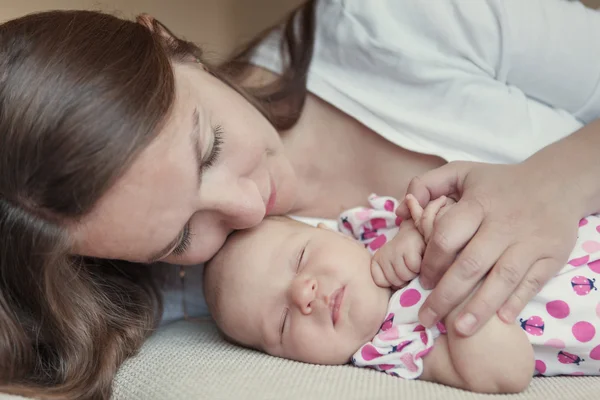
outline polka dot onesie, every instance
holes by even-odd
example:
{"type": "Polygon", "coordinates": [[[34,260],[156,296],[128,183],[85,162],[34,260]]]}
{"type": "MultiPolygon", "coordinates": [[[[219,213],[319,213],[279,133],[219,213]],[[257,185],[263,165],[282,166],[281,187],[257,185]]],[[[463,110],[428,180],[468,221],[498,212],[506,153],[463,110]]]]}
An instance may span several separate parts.
{"type": "MultiPolygon", "coordinates": [[[[600,276],[600,216],[592,215],[580,221],[577,241],[567,263],[530,302],[521,313],[516,321],[525,332],[535,351],[535,375],[600,375],[600,295],[596,281],[600,276]]],[[[356,366],[368,366],[392,375],[412,379],[418,378],[422,372],[422,359],[433,347],[435,338],[446,332],[442,323],[431,329],[426,329],[418,323],[418,310],[430,292],[422,288],[416,278],[406,287],[395,292],[390,299],[387,316],[375,338],[361,347],[351,359],[356,366]]],[[[396,234],[401,221],[393,212],[399,204],[394,198],[371,195],[369,199],[370,208],[360,207],[349,210],[341,214],[338,223],[340,231],[354,237],[365,244],[366,248],[373,253],[396,234]]]]}

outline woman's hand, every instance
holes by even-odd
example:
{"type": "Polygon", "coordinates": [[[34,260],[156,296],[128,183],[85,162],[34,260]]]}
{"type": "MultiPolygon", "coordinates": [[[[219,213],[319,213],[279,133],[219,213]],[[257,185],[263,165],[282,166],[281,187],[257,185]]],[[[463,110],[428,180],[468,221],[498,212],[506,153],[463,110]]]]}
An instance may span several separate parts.
{"type": "MultiPolygon", "coordinates": [[[[413,180],[407,190],[423,205],[443,195],[454,197],[458,202],[437,218],[421,264],[420,279],[425,288],[435,288],[420,310],[420,321],[429,327],[446,316],[471,293],[483,278],[483,283],[465,307],[457,322],[457,330],[465,335],[474,334],[496,311],[505,322],[512,322],[528,302],[566,262],[576,239],[580,208],[575,196],[570,196],[568,183],[560,172],[548,163],[541,169],[539,163],[530,162],[514,165],[496,165],[465,162],[453,162],[413,180]]],[[[405,201],[396,211],[401,218],[411,217],[405,201]]]]}

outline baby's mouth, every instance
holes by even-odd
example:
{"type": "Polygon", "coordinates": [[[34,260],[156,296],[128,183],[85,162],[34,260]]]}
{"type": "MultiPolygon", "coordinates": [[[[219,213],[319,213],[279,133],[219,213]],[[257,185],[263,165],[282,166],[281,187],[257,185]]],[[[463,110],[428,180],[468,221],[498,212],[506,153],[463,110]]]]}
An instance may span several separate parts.
{"type": "Polygon", "coordinates": [[[330,297],[329,304],[330,309],[331,313],[332,322],[335,327],[340,317],[340,311],[345,291],[345,286],[343,286],[338,289],[334,291],[330,297]]]}

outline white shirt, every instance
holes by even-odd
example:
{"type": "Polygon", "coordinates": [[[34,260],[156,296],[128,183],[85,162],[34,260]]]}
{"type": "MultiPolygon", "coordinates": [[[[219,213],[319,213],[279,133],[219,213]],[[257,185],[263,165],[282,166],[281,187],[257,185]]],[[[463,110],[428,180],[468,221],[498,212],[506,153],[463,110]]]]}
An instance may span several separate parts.
{"type": "MultiPolygon", "coordinates": [[[[413,151],[439,156],[448,161],[461,160],[508,163],[521,161],[545,146],[571,133],[600,115],[600,13],[586,8],[578,2],[553,0],[319,0],[317,7],[317,24],[314,54],[308,77],[307,87],[310,92],[333,105],[393,143],[413,151]]],[[[255,52],[251,62],[275,72],[280,72],[279,35],[277,30],[255,52]]]]}

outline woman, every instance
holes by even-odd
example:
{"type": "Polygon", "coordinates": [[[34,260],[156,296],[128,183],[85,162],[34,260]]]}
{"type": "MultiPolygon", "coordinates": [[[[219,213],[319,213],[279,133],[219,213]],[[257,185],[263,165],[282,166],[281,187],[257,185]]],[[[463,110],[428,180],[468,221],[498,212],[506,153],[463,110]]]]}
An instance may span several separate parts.
{"type": "MultiPolygon", "coordinates": [[[[591,178],[598,169],[592,152],[598,136],[596,123],[582,125],[599,117],[596,63],[571,62],[555,49],[568,46],[574,60],[599,57],[576,36],[598,34],[598,15],[578,5],[560,2],[531,3],[516,11],[516,1],[448,2],[431,7],[422,2],[323,1],[307,3],[285,27],[218,68],[207,65],[196,47],[173,36],[165,27],[146,15],[135,23],[88,11],[42,13],[7,22],[0,27],[0,276],[1,389],[8,392],[49,397],[108,398],[113,374],[124,359],[134,353],[159,320],[159,296],[146,263],[198,264],[213,256],[232,230],[256,226],[266,215],[281,214],[332,217],[341,210],[364,202],[371,191],[401,197],[408,189],[423,202],[444,193],[461,199],[438,226],[424,260],[423,273],[433,283],[461,248],[465,248],[431,297],[429,323],[442,316],[497,262],[467,310],[481,323],[513,293],[512,310],[524,303],[532,283],[541,284],[570,252],[579,218],[600,208],[600,183],[591,178]],[[449,163],[456,160],[520,163],[512,166],[449,163]],[[285,63],[280,62],[276,37],[285,37],[285,63]],[[518,244],[533,231],[537,234],[533,249],[518,244]],[[536,42],[536,28],[550,36],[552,43],[536,42]],[[573,237],[554,235],[572,226],[573,237]],[[552,179],[540,179],[557,170],[552,179]],[[460,290],[447,292],[452,283],[460,290]]],[[[383,267],[393,259],[393,246],[388,246],[376,260],[383,267]]]]}

